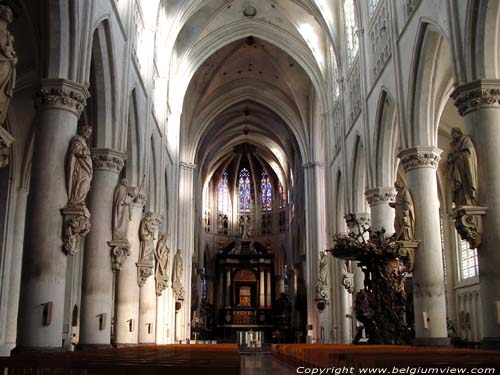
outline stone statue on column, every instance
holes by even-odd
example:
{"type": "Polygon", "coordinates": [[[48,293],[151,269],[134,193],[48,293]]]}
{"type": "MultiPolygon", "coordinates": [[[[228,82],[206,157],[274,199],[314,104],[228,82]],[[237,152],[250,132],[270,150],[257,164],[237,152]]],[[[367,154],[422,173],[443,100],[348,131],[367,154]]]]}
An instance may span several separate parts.
{"type": "Polygon", "coordinates": [[[178,249],[174,257],[173,264],[173,273],[172,277],[173,287],[173,292],[177,299],[184,299],[184,291],[182,283],[183,271],[183,262],[180,249],[178,249]]]}
{"type": "Polygon", "coordinates": [[[68,197],[68,201],[66,207],[61,210],[64,217],[63,230],[63,247],[66,253],[72,255],[77,252],[78,238],[86,235],[90,230],[90,213],[86,206],[86,198],[91,186],[91,182],[93,175],[93,167],[90,149],[87,142],[92,133],[92,127],[83,125],[78,127],[77,134],[71,141],[68,150],[66,165],[66,182],[68,197]]]}
{"type": "Polygon", "coordinates": [[[12,22],[13,18],[12,10],[7,5],[0,5],[0,168],[6,167],[9,161],[9,151],[10,145],[14,142],[14,138],[10,134],[5,128],[6,117],[11,98],[15,87],[17,56],[13,45],[14,39],[11,33],[7,30],[7,26],[12,22]]]}
{"type": "Polygon", "coordinates": [[[451,150],[447,158],[449,170],[448,171],[448,178],[451,188],[452,196],[452,200],[455,205],[451,213],[455,223],[455,226],[462,239],[467,240],[471,248],[476,248],[480,246],[483,229],[482,226],[482,217],[486,212],[487,207],[479,207],[477,194],[478,190],[478,172],[477,157],[474,144],[470,136],[464,135],[460,128],[453,128],[451,132],[452,137],[451,150]]]}
{"type": "Polygon", "coordinates": [[[246,215],[242,215],[240,218],[240,229],[241,239],[244,240],[248,240],[250,236],[250,226],[249,217],[246,215]]]}
{"type": "Polygon", "coordinates": [[[167,234],[161,234],[157,244],[155,255],[156,263],[155,277],[156,281],[156,294],[161,297],[162,291],[166,289],[168,282],[168,271],[169,255],[170,251],[167,245],[167,234]]]}
{"type": "Polygon", "coordinates": [[[328,300],[328,257],[325,251],[320,251],[319,270],[319,274],[317,283],[316,288],[316,298],[324,301],[328,300]]]}
{"type": "Polygon", "coordinates": [[[452,189],[452,199],[456,206],[473,206],[477,205],[477,189],[478,185],[477,172],[477,158],[475,148],[471,138],[463,133],[460,128],[453,128],[451,131],[452,139],[450,152],[447,159],[449,168],[448,178],[452,189]]]}
{"type": "Polygon", "coordinates": [[[155,246],[154,242],[155,238],[155,233],[157,222],[152,212],[148,211],[141,221],[139,229],[140,251],[139,260],[137,264],[138,272],[138,284],[141,288],[145,283],[147,278],[153,274],[153,270],[155,254],[155,246]]]}
{"type": "Polygon", "coordinates": [[[112,269],[115,271],[121,270],[123,263],[130,254],[130,244],[128,240],[128,233],[129,223],[132,219],[131,214],[131,205],[133,197],[129,193],[128,181],[126,179],[122,179],[114,191],[113,202],[112,231],[112,240],[107,243],[111,248],[112,269]]]}
{"type": "Polygon", "coordinates": [[[405,186],[399,182],[395,182],[395,186],[397,193],[395,201],[388,204],[395,209],[395,215],[394,226],[395,230],[394,237],[395,241],[411,241],[415,239],[415,213],[413,201],[410,191],[405,186]]]}

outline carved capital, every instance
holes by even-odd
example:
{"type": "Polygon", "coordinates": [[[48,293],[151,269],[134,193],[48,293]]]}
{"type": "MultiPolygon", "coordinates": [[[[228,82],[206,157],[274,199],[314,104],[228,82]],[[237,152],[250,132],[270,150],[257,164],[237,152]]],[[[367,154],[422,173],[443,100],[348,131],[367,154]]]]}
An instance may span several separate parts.
{"type": "Polygon", "coordinates": [[[455,104],[461,116],[465,116],[469,113],[485,108],[490,108],[492,107],[500,109],[500,81],[496,80],[479,80],[457,87],[451,95],[455,102],[455,104]]]}
{"type": "Polygon", "coordinates": [[[417,146],[400,151],[399,156],[400,160],[405,172],[418,168],[430,168],[437,169],[440,158],[441,151],[439,148],[430,146],[417,146]]]}
{"type": "Polygon", "coordinates": [[[87,235],[91,228],[90,219],[90,213],[87,208],[83,206],[84,207],[67,207],[60,209],[63,216],[63,231],[62,235],[64,252],[68,255],[74,255],[78,250],[78,244],[79,238],[87,235]]]}
{"type": "Polygon", "coordinates": [[[193,171],[198,167],[195,164],[191,163],[183,162],[179,162],[179,166],[182,170],[183,169],[191,171],[193,171]]]}
{"type": "Polygon", "coordinates": [[[316,168],[316,167],[320,168],[324,168],[324,163],[320,161],[314,161],[303,164],[305,165],[302,166],[307,169],[310,168],[316,168]]]}
{"type": "Polygon", "coordinates": [[[366,191],[365,193],[368,202],[370,206],[373,206],[381,204],[387,204],[391,203],[395,201],[396,193],[394,188],[390,187],[378,187],[366,191]]]}
{"type": "Polygon", "coordinates": [[[457,231],[462,239],[467,241],[471,248],[478,248],[480,245],[483,231],[482,218],[485,214],[487,209],[486,207],[470,206],[460,206],[452,209],[451,215],[454,220],[457,231]]]}
{"type": "Polygon", "coordinates": [[[87,88],[78,83],[64,79],[44,79],[41,83],[41,87],[35,98],[35,103],[37,108],[44,107],[61,109],[73,112],[78,117],[80,116],[86,105],[86,99],[90,96],[87,88]]]}
{"type": "Polygon", "coordinates": [[[118,173],[122,170],[126,158],[126,154],[110,149],[98,149],[94,148],[91,155],[93,164],[95,170],[106,170],[118,173]]]}
{"type": "Polygon", "coordinates": [[[120,271],[126,259],[130,254],[130,245],[128,240],[118,240],[116,241],[109,241],[108,244],[111,248],[110,254],[111,258],[111,265],[113,271],[120,271]]]}
{"type": "Polygon", "coordinates": [[[9,161],[10,146],[14,143],[15,139],[11,136],[9,132],[0,125],[0,168],[6,167],[8,165],[9,161]]]}

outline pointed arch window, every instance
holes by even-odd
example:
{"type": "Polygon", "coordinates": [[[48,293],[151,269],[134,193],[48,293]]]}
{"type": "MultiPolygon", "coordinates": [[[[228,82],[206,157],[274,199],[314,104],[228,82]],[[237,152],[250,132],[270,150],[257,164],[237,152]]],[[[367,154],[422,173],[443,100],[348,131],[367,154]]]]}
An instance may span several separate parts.
{"type": "Polygon", "coordinates": [[[222,176],[219,182],[217,189],[217,208],[219,212],[229,213],[230,209],[230,200],[228,182],[228,174],[226,170],[222,176]]]}
{"type": "Polygon", "coordinates": [[[349,66],[353,61],[358,51],[359,47],[359,42],[358,38],[356,34],[357,28],[354,4],[354,0],[344,0],[343,7],[344,5],[344,10],[345,32],[346,36],[347,58],[349,66]]]}
{"type": "Polygon", "coordinates": [[[251,207],[251,193],[250,172],[246,168],[242,168],[239,174],[238,184],[239,202],[239,210],[242,212],[249,212],[251,207]]]}
{"type": "Polygon", "coordinates": [[[381,0],[369,0],[368,2],[369,12],[369,16],[372,17],[375,12],[380,1],[381,0]]]}
{"type": "Polygon", "coordinates": [[[272,186],[270,182],[269,177],[266,171],[264,170],[262,171],[261,180],[261,199],[262,211],[271,211],[272,207],[272,186]]]}

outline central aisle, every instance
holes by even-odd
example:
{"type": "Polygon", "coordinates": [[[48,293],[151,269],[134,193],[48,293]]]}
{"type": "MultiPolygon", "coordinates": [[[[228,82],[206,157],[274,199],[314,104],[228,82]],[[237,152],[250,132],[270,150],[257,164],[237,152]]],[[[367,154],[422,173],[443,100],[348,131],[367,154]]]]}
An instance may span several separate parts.
{"type": "Polygon", "coordinates": [[[253,355],[241,355],[241,375],[279,375],[296,374],[296,368],[274,357],[269,353],[260,353],[253,355]]]}

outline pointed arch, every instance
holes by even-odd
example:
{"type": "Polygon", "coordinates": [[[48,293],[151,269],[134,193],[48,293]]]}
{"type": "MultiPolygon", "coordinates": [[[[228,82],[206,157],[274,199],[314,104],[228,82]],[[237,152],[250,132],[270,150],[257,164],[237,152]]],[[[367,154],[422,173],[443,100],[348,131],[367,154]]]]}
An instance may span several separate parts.
{"type": "Polygon", "coordinates": [[[141,162],[142,146],[142,138],[139,123],[138,105],[135,88],[130,95],[130,103],[128,117],[127,142],[127,158],[125,172],[127,178],[131,186],[138,186],[141,182],[142,177],[141,173],[142,169],[141,162]]]}
{"type": "Polygon", "coordinates": [[[365,193],[367,185],[367,175],[366,152],[361,137],[358,135],[355,141],[353,152],[352,167],[351,199],[352,211],[358,213],[367,212],[365,193]]]}

